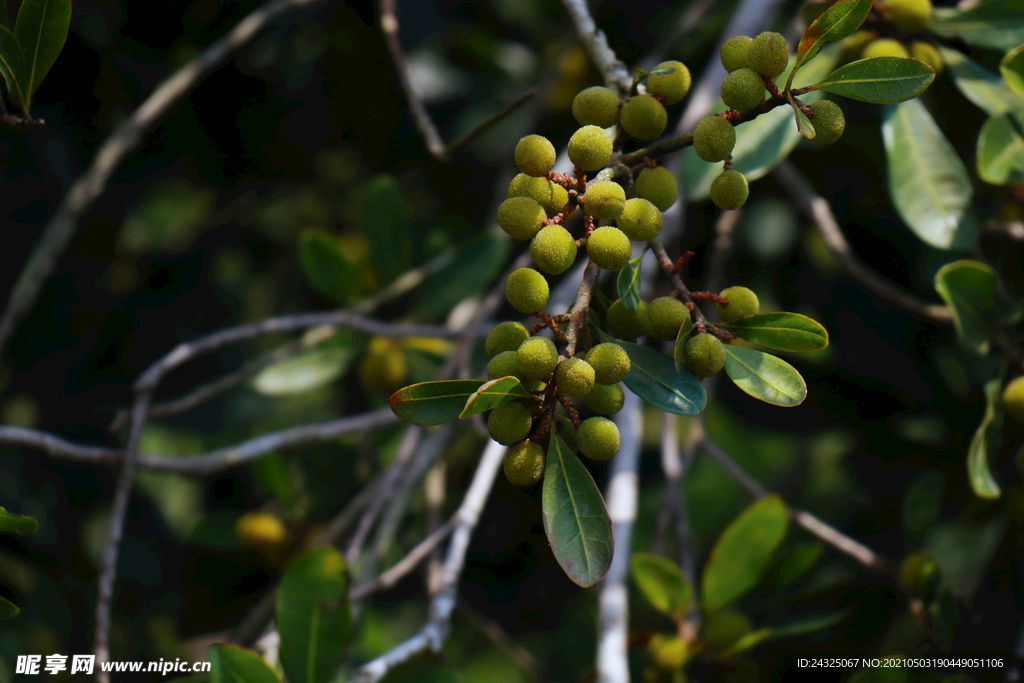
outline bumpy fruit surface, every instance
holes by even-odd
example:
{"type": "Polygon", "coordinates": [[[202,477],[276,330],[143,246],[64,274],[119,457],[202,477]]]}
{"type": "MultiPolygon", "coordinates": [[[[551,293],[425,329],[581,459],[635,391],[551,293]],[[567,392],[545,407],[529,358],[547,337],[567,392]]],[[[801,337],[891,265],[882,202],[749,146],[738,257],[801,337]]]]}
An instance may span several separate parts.
{"type": "Polygon", "coordinates": [[[636,95],[625,102],[620,113],[620,123],[625,132],[631,136],[640,140],[651,140],[661,135],[665,130],[667,123],[667,113],[663,105],[651,95],[636,95]]]}
{"type": "Polygon", "coordinates": [[[485,349],[488,355],[493,357],[504,351],[516,351],[520,344],[530,336],[525,326],[518,322],[512,321],[507,321],[498,324],[490,331],[485,341],[485,349]]]}
{"type": "Polygon", "coordinates": [[[530,246],[530,253],[537,265],[543,272],[554,275],[560,274],[572,266],[577,254],[576,242],[568,231],[560,225],[550,225],[542,228],[532,240],[530,246]]]}
{"type": "Polygon", "coordinates": [[[510,483],[516,486],[529,486],[537,483],[542,479],[545,466],[545,455],[541,446],[531,441],[523,441],[512,446],[507,451],[503,463],[503,467],[506,477],[510,483]]]}
{"type": "Polygon", "coordinates": [[[617,384],[607,385],[599,384],[595,384],[592,390],[586,397],[585,402],[588,407],[595,412],[601,415],[611,415],[621,410],[624,402],[624,390],[617,384]]]}
{"type": "Polygon", "coordinates": [[[592,124],[579,129],[571,136],[568,146],[568,155],[571,162],[582,170],[590,172],[600,170],[608,164],[613,148],[611,137],[601,128],[592,124]]]}
{"type": "Polygon", "coordinates": [[[488,363],[486,369],[488,380],[492,380],[509,376],[518,376],[518,369],[516,361],[516,351],[510,350],[499,352],[488,363]]]}
{"type": "Polygon", "coordinates": [[[625,206],[625,193],[623,188],[617,183],[610,181],[597,181],[588,186],[583,198],[585,210],[598,220],[612,220],[618,218],[625,206]]]}
{"type": "Polygon", "coordinates": [[[814,141],[821,144],[832,144],[840,139],[845,129],[845,118],[841,109],[837,104],[829,100],[821,100],[810,104],[813,114],[811,120],[816,132],[814,141]]]}
{"type": "Polygon", "coordinates": [[[742,68],[728,74],[723,81],[720,89],[720,93],[725,104],[731,109],[739,111],[744,111],[759,105],[765,98],[765,89],[764,82],[760,74],[749,68],[742,68]]]}
{"type": "Polygon", "coordinates": [[[607,319],[609,326],[616,336],[625,339],[634,339],[647,333],[645,321],[648,313],[648,303],[641,300],[636,311],[631,311],[625,307],[621,300],[616,300],[609,308],[607,312],[607,319]]]}
{"type": "Polygon", "coordinates": [[[934,592],[941,581],[941,569],[935,557],[926,552],[914,552],[907,556],[899,566],[899,581],[902,588],[908,592],[928,595],[934,592]]]}
{"type": "Polygon", "coordinates": [[[555,369],[555,384],[567,395],[573,397],[580,397],[588,395],[594,387],[595,381],[595,373],[593,367],[583,359],[574,357],[561,361],[555,369]]]}
{"type": "Polygon", "coordinates": [[[636,191],[638,196],[649,201],[661,211],[665,211],[675,203],[678,195],[678,185],[673,173],[662,167],[650,167],[642,169],[635,182],[636,191]]]}
{"type": "Polygon", "coordinates": [[[675,340],[681,326],[690,317],[690,313],[686,306],[680,300],[670,297],[659,297],[650,302],[648,309],[647,328],[650,335],[656,339],[667,340],[675,340]]]}
{"type": "Polygon", "coordinates": [[[532,177],[520,172],[511,182],[508,191],[508,198],[519,197],[527,197],[534,200],[543,207],[549,217],[558,213],[565,204],[568,199],[567,191],[563,187],[544,178],[532,177]]]}
{"type": "Polygon", "coordinates": [[[1005,414],[1017,423],[1024,424],[1024,376],[1016,378],[1007,384],[1003,393],[1003,398],[1005,414]]]}
{"type": "Polygon", "coordinates": [[[514,153],[514,157],[519,170],[530,176],[539,177],[547,175],[555,163],[556,157],[556,151],[551,142],[543,136],[532,134],[524,137],[517,143],[514,153]]]}
{"type": "Polygon", "coordinates": [[[734,210],[740,208],[745,202],[750,192],[746,178],[740,172],[730,169],[722,173],[712,181],[709,192],[712,202],[718,207],[725,210],[734,210]]]}
{"type": "Polygon", "coordinates": [[[572,104],[572,114],[581,125],[593,125],[602,128],[607,128],[616,124],[619,118],[620,99],[616,93],[607,87],[595,86],[583,90],[576,95],[572,104]]]}
{"type": "Polygon", "coordinates": [[[894,24],[899,28],[905,31],[911,32],[920,30],[926,26],[930,18],[933,9],[931,0],[886,0],[883,5],[888,12],[894,24]]]}
{"type": "Polygon", "coordinates": [[[730,155],[735,145],[736,137],[735,127],[728,121],[718,116],[710,116],[701,120],[694,129],[693,138],[693,147],[697,155],[703,160],[709,162],[721,161],[730,155]]]}
{"type": "Polygon", "coordinates": [[[516,400],[493,409],[490,414],[487,424],[489,433],[492,439],[503,445],[509,446],[523,440],[529,435],[532,424],[532,417],[526,407],[516,400]]]}
{"type": "Polygon", "coordinates": [[[586,356],[586,360],[594,369],[596,382],[603,385],[611,385],[623,380],[631,369],[631,362],[627,353],[621,345],[613,343],[603,343],[594,346],[586,356]]]}
{"type": "Polygon", "coordinates": [[[524,314],[531,314],[543,310],[549,298],[549,289],[547,281],[538,271],[528,268],[521,268],[511,273],[506,280],[506,297],[515,309],[524,314]]]}
{"type": "Polygon", "coordinates": [[[720,296],[728,302],[728,306],[716,305],[718,313],[724,322],[731,322],[740,318],[757,314],[759,310],[759,301],[755,293],[746,287],[734,286],[721,291],[720,296]]]}
{"type": "Polygon", "coordinates": [[[685,342],[684,355],[685,364],[696,377],[703,378],[709,377],[721,371],[724,366],[726,358],[726,352],[724,346],[720,340],[709,334],[697,334],[685,342]]]}
{"type": "Polygon", "coordinates": [[[657,65],[653,71],[670,68],[675,70],[671,73],[666,75],[650,75],[647,80],[647,87],[649,93],[663,97],[669,105],[674,104],[682,100],[688,94],[691,84],[691,75],[688,68],[679,61],[668,61],[657,65]]]}
{"type": "Polygon", "coordinates": [[[288,532],[282,521],[271,514],[260,512],[251,512],[243,515],[236,522],[235,529],[237,536],[246,546],[254,548],[271,549],[281,545],[287,540],[288,532]]]}
{"type": "Polygon", "coordinates": [[[753,39],[748,50],[748,57],[750,68],[763,76],[773,79],[782,74],[788,64],[790,51],[787,41],[781,34],[774,32],[763,32],[753,39]]]}
{"type": "Polygon", "coordinates": [[[641,241],[652,240],[660,234],[663,226],[663,217],[661,211],[649,200],[641,198],[634,198],[626,201],[622,212],[616,220],[616,226],[632,240],[641,241]]]}
{"type": "Polygon", "coordinates": [[[614,422],[606,418],[600,417],[592,417],[583,421],[577,431],[577,442],[581,453],[592,460],[607,460],[618,452],[620,445],[620,437],[618,429],[614,422]]]}
{"type": "Polygon", "coordinates": [[[588,256],[600,267],[606,270],[616,271],[628,264],[631,254],[631,246],[629,238],[620,230],[609,226],[597,228],[588,238],[587,245],[588,256]]]}
{"type": "Polygon", "coordinates": [[[883,38],[872,41],[863,51],[863,58],[870,58],[886,56],[904,57],[909,57],[909,54],[905,47],[898,41],[894,39],[883,38]]]}
{"type": "Polygon", "coordinates": [[[498,223],[502,230],[512,237],[518,239],[530,239],[541,229],[543,222],[547,217],[545,209],[534,199],[526,197],[512,197],[502,202],[498,207],[497,216],[498,223]]]}
{"type": "Polygon", "coordinates": [[[937,74],[942,72],[944,68],[944,62],[941,55],[935,47],[929,43],[920,41],[915,41],[910,44],[910,56],[924,62],[933,68],[937,74]]]}
{"type": "Polygon", "coordinates": [[[550,339],[543,337],[533,337],[523,342],[516,353],[517,367],[520,375],[526,379],[535,380],[541,380],[551,374],[558,362],[558,355],[555,345],[550,339]]]}
{"type": "MultiPolygon", "coordinates": [[[[545,209],[551,218],[562,211],[569,199],[567,190],[562,186],[556,183],[552,183],[552,189],[551,200],[548,205],[544,205],[545,209]]],[[[569,216],[575,210],[574,206],[569,212],[569,216]]]]}
{"type": "Polygon", "coordinates": [[[749,68],[749,48],[754,39],[747,36],[736,36],[727,40],[722,46],[720,50],[720,57],[723,67],[730,73],[743,68],[749,68]]]}

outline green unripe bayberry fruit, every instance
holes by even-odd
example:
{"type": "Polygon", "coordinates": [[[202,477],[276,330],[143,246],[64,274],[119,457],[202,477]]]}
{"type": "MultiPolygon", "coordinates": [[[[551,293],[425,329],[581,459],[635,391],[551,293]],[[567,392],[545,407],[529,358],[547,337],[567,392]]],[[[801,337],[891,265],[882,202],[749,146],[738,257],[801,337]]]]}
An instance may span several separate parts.
{"type": "Polygon", "coordinates": [[[579,129],[572,135],[568,144],[568,155],[570,160],[576,167],[588,172],[598,171],[608,164],[613,148],[613,143],[606,131],[597,126],[587,125],[579,129]]]}
{"type": "Polygon", "coordinates": [[[546,205],[542,204],[550,217],[557,215],[565,206],[568,201],[568,192],[564,187],[556,183],[552,183],[552,190],[550,203],[546,205]]]}
{"type": "Polygon", "coordinates": [[[540,135],[532,134],[524,137],[517,143],[514,153],[514,157],[519,170],[528,175],[536,177],[546,176],[553,166],[556,159],[556,152],[554,147],[548,139],[540,135]]]}
{"type": "Polygon", "coordinates": [[[595,412],[601,415],[611,415],[621,410],[624,402],[624,392],[618,384],[607,385],[601,384],[595,384],[592,390],[586,397],[585,401],[587,406],[595,412]]]}
{"type": "Polygon", "coordinates": [[[518,400],[493,408],[487,421],[488,431],[492,439],[503,445],[509,446],[523,440],[529,435],[532,425],[532,417],[526,407],[518,400]]]}
{"type": "Polygon", "coordinates": [[[749,67],[761,75],[773,79],[782,74],[788,64],[790,50],[787,41],[781,34],[774,32],[763,32],[753,39],[748,50],[749,67]]]}
{"type": "Polygon", "coordinates": [[[614,422],[602,417],[593,417],[583,421],[577,431],[577,442],[581,453],[592,460],[607,460],[618,452],[620,445],[620,437],[618,429],[614,422]]]}
{"type": "Polygon", "coordinates": [[[829,100],[821,100],[810,104],[813,114],[811,120],[816,132],[814,141],[821,144],[832,144],[840,139],[845,129],[845,118],[841,109],[837,104],[829,100]]]}
{"type": "Polygon", "coordinates": [[[610,181],[597,181],[588,186],[583,197],[585,210],[598,220],[612,220],[618,218],[625,206],[625,193],[623,188],[617,183],[610,181]]]}
{"type": "Polygon", "coordinates": [[[717,207],[727,210],[734,210],[740,208],[745,202],[750,192],[746,178],[740,172],[730,169],[722,173],[713,180],[710,187],[710,198],[717,207]]]}
{"type": "Polygon", "coordinates": [[[691,75],[688,68],[679,61],[668,61],[657,65],[653,71],[672,68],[674,72],[664,75],[652,75],[647,78],[647,88],[649,93],[663,97],[669,105],[675,104],[683,99],[689,91],[691,84],[691,75]]]}
{"type": "Polygon", "coordinates": [[[595,372],[593,367],[583,359],[573,357],[561,361],[555,369],[555,385],[567,395],[573,397],[587,396],[593,388],[595,383],[595,372]]]}
{"type": "Polygon", "coordinates": [[[516,362],[516,351],[511,350],[507,350],[499,353],[492,358],[487,365],[486,370],[488,380],[492,380],[509,376],[518,376],[518,368],[516,362]]]}
{"type": "Polygon", "coordinates": [[[663,226],[663,217],[661,212],[651,201],[641,198],[635,198],[626,200],[623,211],[616,220],[616,225],[629,239],[639,241],[650,241],[659,235],[663,226]]]}
{"type": "Polygon", "coordinates": [[[1024,424],[1024,376],[1016,378],[1008,383],[1005,388],[1003,394],[1003,398],[1005,414],[1017,423],[1024,424]]]}
{"type": "Polygon", "coordinates": [[[618,228],[607,226],[596,229],[589,237],[586,245],[588,255],[598,266],[606,270],[616,271],[628,264],[631,254],[631,246],[629,238],[618,228]]]}
{"type": "Polygon", "coordinates": [[[716,303],[717,312],[724,322],[731,322],[737,319],[757,314],[759,310],[759,301],[755,293],[746,287],[734,286],[722,290],[719,295],[729,303],[727,307],[716,303]]]}
{"type": "Polygon", "coordinates": [[[577,254],[576,242],[568,231],[560,225],[550,225],[541,229],[530,243],[530,253],[537,265],[543,272],[554,275],[560,274],[572,266],[577,254]]]}
{"type": "Polygon", "coordinates": [[[863,51],[863,58],[870,58],[886,56],[905,57],[909,57],[909,54],[905,47],[898,41],[894,39],[883,38],[872,41],[863,51]]]}
{"type": "Polygon", "coordinates": [[[744,111],[759,105],[765,98],[765,86],[762,76],[752,69],[742,68],[728,74],[723,81],[720,90],[723,101],[731,110],[744,111]]]}
{"type": "Polygon", "coordinates": [[[493,357],[504,351],[516,351],[520,344],[530,336],[528,330],[520,322],[508,321],[497,324],[490,332],[485,341],[485,349],[488,355],[493,357]]]}
{"type": "Polygon", "coordinates": [[[868,44],[875,40],[876,36],[871,31],[863,30],[858,30],[840,42],[840,57],[842,64],[861,59],[864,51],[868,44]]]}
{"type": "Polygon", "coordinates": [[[933,9],[931,0],[887,0],[882,5],[888,12],[894,24],[903,31],[912,32],[923,29],[928,23],[933,9]]]}
{"type": "Polygon", "coordinates": [[[718,116],[710,116],[701,120],[694,129],[693,138],[693,147],[697,155],[703,160],[709,162],[721,161],[730,155],[735,145],[736,137],[735,127],[728,121],[718,116]]]}
{"type": "Polygon", "coordinates": [[[629,356],[621,345],[614,343],[603,343],[594,346],[586,356],[586,360],[594,369],[596,382],[603,385],[611,385],[623,380],[630,371],[631,363],[629,356]]]}
{"type": "Polygon", "coordinates": [[[675,203],[678,193],[678,185],[674,175],[663,167],[649,167],[642,169],[635,182],[635,187],[638,196],[649,201],[661,211],[665,211],[675,203]]]}
{"type": "Polygon", "coordinates": [[[727,40],[722,46],[720,50],[720,57],[723,67],[730,73],[739,69],[745,68],[749,68],[749,61],[748,57],[749,49],[753,39],[747,36],[736,36],[727,40]]]}
{"type": "Polygon", "coordinates": [[[602,128],[607,128],[617,124],[619,116],[620,99],[616,93],[608,88],[599,86],[595,86],[583,90],[576,95],[572,103],[572,114],[582,126],[593,125],[602,128]]]}
{"type": "Polygon", "coordinates": [[[684,348],[684,356],[685,364],[696,377],[701,378],[710,377],[723,369],[726,358],[726,352],[724,346],[720,340],[709,334],[697,334],[686,341],[684,348]]]}
{"type": "Polygon", "coordinates": [[[941,581],[941,569],[935,557],[926,552],[914,552],[907,556],[899,566],[899,583],[904,590],[910,593],[929,595],[933,593],[941,581]]]}
{"type": "Polygon", "coordinates": [[[623,129],[629,135],[640,140],[651,140],[661,135],[665,130],[667,123],[667,113],[663,105],[651,95],[636,95],[625,102],[620,113],[620,122],[623,129]]]}
{"type": "Polygon", "coordinates": [[[520,172],[511,182],[508,191],[508,198],[519,197],[527,197],[534,200],[544,208],[549,218],[559,212],[568,200],[568,194],[565,188],[544,178],[529,176],[520,172]]]}
{"type": "Polygon", "coordinates": [[[530,239],[541,229],[543,222],[547,217],[545,209],[534,199],[526,197],[513,197],[504,201],[499,205],[497,213],[498,224],[504,232],[517,239],[530,239]]]}
{"type": "Polygon", "coordinates": [[[553,372],[558,362],[558,354],[553,341],[545,337],[532,337],[524,342],[517,351],[517,367],[520,375],[526,379],[535,380],[542,380],[553,372]]]}
{"type": "Polygon", "coordinates": [[[677,299],[665,296],[657,298],[650,302],[648,309],[647,328],[650,335],[656,339],[665,340],[675,340],[683,323],[689,319],[690,313],[685,304],[677,299]]]}
{"type": "Polygon", "coordinates": [[[529,486],[537,483],[542,479],[545,467],[545,454],[541,446],[531,441],[523,441],[512,446],[507,451],[503,463],[503,467],[506,477],[510,483],[516,486],[529,486]]]}
{"type": "Polygon", "coordinates": [[[609,308],[607,312],[607,321],[612,331],[617,336],[624,339],[635,339],[640,336],[646,334],[646,320],[648,312],[647,302],[641,300],[636,311],[631,311],[625,307],[621,300],[616,300],[609,308]]]}
{"type": "Polygon", "coordinates": [[[941,55],[935,47],[929,43],[920,41],[911,42],[909,50],[911,57],[924,62],[933,68],[937,74],[941,73],[944,67],[944,62],[941,55]]]}
{"type": "Polygon", "coordinates": [[[531,314],[543,310],[549,298],[549,289],[547,281],[538,271],[528,268],[520,268],[509,275],[506,280],[506,297],[516,310],[525,314],[531,314]]]}

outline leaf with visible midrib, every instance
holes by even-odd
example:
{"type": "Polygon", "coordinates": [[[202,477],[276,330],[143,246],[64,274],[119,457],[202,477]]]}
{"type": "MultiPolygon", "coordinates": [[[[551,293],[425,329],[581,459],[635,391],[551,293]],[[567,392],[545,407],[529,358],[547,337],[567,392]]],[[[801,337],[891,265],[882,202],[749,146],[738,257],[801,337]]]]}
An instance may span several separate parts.
{"type": "Polygon", "coordinates": [[[636,311],[638,307],[640,299],[640,276],[641,270],[640,266],[646,247],[645,245],[643,252],[637,257],[628,262],[626,267],[622,268],[617,277],[617,292],[621,301],[628,311],[636,311]]]}
{"type": "Polygon", "coordinates": [[[69,31],[72,6],[71,0],[24,0],[19,11],[15,28],[15,33],[23,51],[26,70],[27,82],[24,87],[27,108],[30,104],[33,93],[37,90],[63,48],[69,31]]]}
{"type": "Polygon", "coordinates": [[[28,75],[21,46],[14,33],[4,27],[0,26],[0,74],[4,78],[8,93],[17,103],[27,118],[29,115],[29,97],[27,89],[28,75]]]}
{"type": "Polygon", "coordinates": [[[392,410],[399,418],[409,423],[424,426],[430,426],[443,424],[457,420],[465,407],[467,401],[485,382],[481,380],[445,380],[420,383],[405,387],[392,395],[389,402],[392,410]]]}
{"type": "Polygon", "coordinates": [[[705,390],[699,381],[687,369],[677,370],[674,359],[666,354],[632,343],[619,340],[614,341],[624,348],[630,358],[631,368],[624,381],[628,388],[639,397],[648,403],[666,412],[686,416],[696,415],[705,407],[707,399],[705,390]]]}
{"type": "Polygon", "coordinates": [[[280,683],[280,679],[274,670],[270,668],[262,657],[244,648],[232,644],[222,643],[216,643],[209,646],[207,657],[211,665],[211,673],[210,678],[212,683],[280,683]]]}
{"type": "Polygon", "coordinates": [[[839,0],[817,18],[806,30],[800,40],[797,51],[798,55],[794,72],[815,56],[827,44],[839,41],[853,33],[864,21],[872,7],[872,0],[839,0]]]}
{"type": "Polygon", "coordinates": [[[717,327],[734,333],[746,340],[764,347],[780,351],[799,353],[817,351],[827,347],[829,341],[828,334],[824,327],[812,319],[799,314],[784,312],[770,312],[757,314],[741,318],[729,323],[717,323],[717,327]]]}
{"type": "Polygon", "coordinates": [[[796,406],[803,402],[806,397],[806,384],[797,370],[784,361],[774,356],[759,351],[729,345],[725,345],[726,359],[724,370],[731,380],[742,390],[752,396],[768,403],[784,407],[796,406]]]}
{"type": "Polygon", "coordinates": [[[923,62],[910,58],[885,56],[864,59],[847,64],[837,69],[816,86],[822,89],[851,99],[882,104],[893,104],[909,100],[921,94],[931,84],[935,77],[935,71],[923,62]]]}
{"type": "Polygon", "coordinates": [[[522,385],[519,379],[513,376],[508,376],[489,381],[485,383],[467,399],[464,409],[459,415],[460,419],[486,411],[511,402],[519,398],[524,398],[532,396],[522,385]]]}

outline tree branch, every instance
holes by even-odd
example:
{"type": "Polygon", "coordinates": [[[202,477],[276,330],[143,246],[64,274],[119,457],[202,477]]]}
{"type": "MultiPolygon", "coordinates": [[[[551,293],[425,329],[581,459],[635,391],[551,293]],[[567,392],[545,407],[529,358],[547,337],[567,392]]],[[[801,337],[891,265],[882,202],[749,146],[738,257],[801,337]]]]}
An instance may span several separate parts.
{"type": "Polygon", "coordinates": [[[622,95],[628,95],[632,86],[632,78],[625,64],[619,60],[608,44],[606,35],[599,30],[589,10],[586,0],[561,0],[575,27],[576,32],[592,60],[602,74],[606,86],[617,91],[622,95]]]}

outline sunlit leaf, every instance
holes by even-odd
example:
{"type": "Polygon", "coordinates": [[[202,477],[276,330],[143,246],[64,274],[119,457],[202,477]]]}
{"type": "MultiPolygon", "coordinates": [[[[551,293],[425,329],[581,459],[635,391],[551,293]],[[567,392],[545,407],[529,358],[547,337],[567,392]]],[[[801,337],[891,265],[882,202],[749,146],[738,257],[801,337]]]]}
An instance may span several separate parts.
{"type": "Polygon", "coordinates": [[[485,382],[481,380],[446,380],[420,383],[403,388],[393,394],[390,399],[390,406],[393,412],[404,421],[418,425],[427,426],[444,424],[458,419],[465,407],[467,401],[485,382]]]}
{"type": "Polygon", "coordinates": [[[693,596],[692,588],[679,567],[664,557],[650,553],[635,553],[631,560],[631,574],[638,587],[650,604],[659,612],[670,615],[685,615],[693,596]]]}
{"type": "Polygon", "coordinates": [[[639,256],[633,259],[624,267],[619,272],[617,279],[617,293],[624,306],[630,311],[636,311],[640,300],[640,279],[641,269],[640,265],[644,254],[643,251],[639,256]]]}
{"type": "Polygon", "coordinates": [[[1006,54],[1000,63],[1000,71],[1004,79],[1011,89],[1019,96],[1024,98],[1024,45],[1021,45],[1006,54]]]}
{"type": "Polygon", "coordinates": [[[994,269],[986,264],[970,260],[962,260],[944,265],[935,275],[935,288],[950,308],[957,337],[963,347],[978,356],[985,356],[989,350],[993,321],[997,315],[996,304],[996,291],[998,276],[994,269]]]}
{"type": "Polygon", "coordinates": [[[280,683],[280,679],[274,670],[257,654],[239,646],[225,643],[216,643],[209,646],[207,653],[207,658],[211,665],[211,672],[210,679],[212,683],[280,683]]]}
{"type": "Polygon", "coordinates": [[[727,355],[724,370],[731,380],[743,391],[754,397],[771,404],[786,407],[798,406],[806,397],[807,390],[805,382],[797,370],[784,361],[774,356],[755,350],[729,345],[724,345],[727,355]]]}
{"type": "Polygon", "coordinates": [[[957,50],[939,46],[943,60],[961,94],[976,106],[992,116],[1011,114],[1015,116],[1019,125],[1024,126],[1024,98],[1015,93],[999,75],[989,71],[957,50]]]}
{"type": "Polygon", "coordinates": [[[1024,137],[1015,120],[1008,115],[990,116],[982,126],[979,134],[977,146],[977,166],[979,175],[985,182],[997,185],[1024,182],[1024,137]]]}
{"type": "Polygon", "coordinates": [[[38,530],[38,523],[34,518],[13,514],[0,506],[0,532],[14,533],[18,534],[25,533],[31,533],[38,530]]]}
{"type": "Polygon", "coordinates": [[[996,453],[1001,445],[1001,431],[1003,418],[1002,397],[1003,372],[999,372],[996,376],[986,381],[983,386],[986,402],[984,414],[968,448],[967,463],[968,479],[975,494],[984,499],[998,499],[1001,494],[1001,489],[989,467],[989,458],[996,453]]]}
{"type": "Polygon", "coordinates": [[[29,115],[28,75],[21,46],[14,33],[5,27],[0,27],[0,74],[4,79],[9,96],[13,99],[27,116],[29,115]]]}
{"type": "Polygon", "coordinates": [[[979,47],[1001,50],[1010,50],[1024,43],[1024,0],[989,0],[972,6],[964,11],[948,7],[941,7],[934,10],[928,29],[942,36],[949,37],[960,37],[968,44],[979,47]]]}
{"type": "Polygon", "coordinates": [[[264,368],[253,378],[253,388],[261,394],[275,396],[293,395],[310,391],[328,384],[344,374],[362,347],[356,344],[346,347],[334,347],[314,349],[264,368]]]}
{"type": "Polygon", "coordinates": [[[39,87],[63,48],[69,31],[72,6],[71,0],[23,0],[16,22],[15,33],[23,51],[27,80],[24,90],[27,99],[26,108],[30,105],[32,95],[39,87]]]}
{"type": "Polygon", "coordinates": [[[630,358],[631,368],[624,382],[631,391],[646,402],[666,412],[687,416],[695,415],[705,408],[707,398],[705,391],[700,382],[687,370],[677,371],[673,358],[663,353],[633,343],[616,340],[626,351],[630,358]]]}
{"type": "Polygon", "coordinates": [[[770,312],[744,317],[728,323],[717,323],[716,326],[734,333],[748,341],[770,349],[789,352],[809,352],[823,349],[828,346],[829,338],[825,328],[812,319],[799,314],[784,312],[770,312]]]}
{"type": "Polygon", "coordinates": [[[805,31],[798,44],[796,65],[795,69],[799,69],[807,62],[819,53],[826,44],[837,42],[850,35],[863,23],[872,6],[871,0],[840,0],[824,11],[805,31]]]}
{"type": "Polygon", "coordinates": [[[918,96],[931,84],[935,77],[935,72],[930,66],[916,59],[890,56],[863,59],[849,63],[835,70],[819,84],[823,90],[852,99],[868,102],[886,104],[893,104],[906,101],[918,96]]]}
{"type": "Polygon", "coordinates": [[[519,398],[524,398],[532,396],[522,385],[518,378],[510,376],[489,381],[481,385],[467,400],[464,408],[458,417],[463,418],[480,413],[511,402],[519,398]]]}

